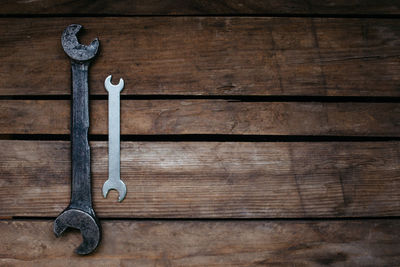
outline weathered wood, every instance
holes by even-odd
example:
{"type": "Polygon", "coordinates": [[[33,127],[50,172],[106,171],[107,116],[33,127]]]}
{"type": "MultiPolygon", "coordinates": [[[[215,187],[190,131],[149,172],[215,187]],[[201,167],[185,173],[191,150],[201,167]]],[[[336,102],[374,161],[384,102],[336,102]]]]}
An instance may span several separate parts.
{"type": "Polygon", "coordinates": [[[395,19],[359,19],[232,17],[169,17],[75,18],[0,18],[0,56],[2,64],[0,75],[0,95],[43,95],[70,94],[69,62],[60,45],[60,36],[63,29],[71,23],[81,23],[89,31],[83,36],[82,43],[89,42],[97,35],[101,40],[101,54],[93,64],[90,77],[91,93],[106,95],[102,81],[111,73],[117,78],[122,76],[127,81],[123,94],[136,95],[160,94],[195,95],[302,95],[325,96],[400,96],[400,21],[395,19]]]}
{"type": "MultiPolygon", "coordinates": [[[[130,134],[152,135],[161,134],[217,134],[282,135],[336,135],[359,136],[400,136],[400,103],[327,103],[305,102],[244,102],[221,100],[122,100],[121,105],[121,134],[130,134]]],[[[70,134],[70,100],[1,100],[0,105],[0,134],[70,134]]],[[[91,102],[90,134],[107,134],[108,130],[107,101],[97,100],[91,102]]]]}
{"type": "Polygon", "coordinates": [[[396,14],[400,14],[400,5],[398,1],[394,0],[353,0],[343,1],[337,0],[331,1],[309,0],[311,1],[291,0],[282,1],[276,0],[239,0],[233,1],[225,0],[221,1],[205,0],[184,0],[144,1],[110,0],[91,1],[89,0],[73,1],[61,0],[56,1],[46,0],[25,1],[3,0],[0,14],[55,14],[62,15],[66,14],[99,15],[214,15],[237,14],[245,15],[260,14],[266,14],[293,15],[302,14],[306,15],[323,14],[370,14],[375,15],[396,14]]]}
{"type": "Polygon", "coordinates": [[[57,240],[52,231],[52,221],[0,221],[0,265],[10,266],[103,266],[274,266],[397,266],[400,260],[400,220],[394,220],[332,221],[252,221],[103,221],[103,241],[95,254],[84,257],[74,255],[72,251],[81,242],[81,238],[77,232],[68,234],[57,240]]]}
{"type": "MultiPolygon", "coordinates": [[[[398,160],[400,156],[400,142],[295,142],[291,143],[203,142],[123,142],[121,146],[121,177],[127,185],[128,192],[124,201],[116,206],[117,192],[111,191],[107,199],[102,198],[101,189],[107,177],[107,142],[93,142],[92,149],[93,193],[95,210],[100,217],[114,217],[134,218],[139,217],[162,218],[252,218],[386,216],[400,216],[400,169],[398,160]]],[[[0,171],[1,175],[0,198],[0,216],[56,216],[68,205],[70,190],[70,143],[62,141],[4,141],[0,142],[0,171]]]]}

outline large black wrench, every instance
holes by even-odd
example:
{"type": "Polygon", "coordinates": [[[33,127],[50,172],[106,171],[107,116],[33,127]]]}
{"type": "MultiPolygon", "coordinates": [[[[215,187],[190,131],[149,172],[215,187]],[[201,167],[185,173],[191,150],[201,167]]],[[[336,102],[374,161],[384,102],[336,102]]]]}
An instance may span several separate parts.
{"type": "Polygon", "coordinates": [[[72,76],[72,116],[71,140],[72,152],[71,156],[72,162],[72,171],[71,198],[69,206],[57,217],[54,223],[54,232],[58,238],[68,227],[79,229],[83,237],[83,241],[75,251],[77,254],[84,255],[88,254],[94,251],[98,245],[101,239],[101,229],[100,224],[96,217],[92,207],[91,188],[90,165],[90,149],[88,141],[89,116],[88,70],[91,60],[96,56],[99,46],[99,42],[97,38],[88,46],[79,43],[76,35],[82,27],[81,25],[73,24],[65,29],[62,35],[61,40],[62,45],[65,52],[71,59],[72,76]]]}

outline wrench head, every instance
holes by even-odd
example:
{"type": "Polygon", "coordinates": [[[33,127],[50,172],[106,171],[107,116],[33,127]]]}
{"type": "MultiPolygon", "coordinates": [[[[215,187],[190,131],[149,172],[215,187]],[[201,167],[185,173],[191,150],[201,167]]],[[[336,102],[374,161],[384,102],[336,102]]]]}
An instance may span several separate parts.
{"type": "Polygon", "coordinates": [[[78,209],[68,208],[60,214],[56,219],[54,223],[54,232],[57,238],[68,228],[79,229],[83,238],[83,241],[78,248],[75,249],[75,252],[80,255],[86,255],[94,251],[97,247],[101,239],[101,230],[100,225],[96,218],[92,215],[78,209]]]}
{"type": "Polygon", "coordinates": [[[109,191],[113,189],[117,191],[118,191],[119,195],[118,201],[120,202],[125,198],[126,194],[126,186],[122,180],[112,180],[108,179],[103,185],[102,191],[103,193],[103,197],[106,198],[108,194],[109,191]]]}
{"type": "Polygon", "coordinates": [[[108,92],[115,91],[119,91],[119,92],[123,90],[124,86],[124,81],[121,77],[118,84],[116,85],[114,85],[111,83],[112,75],[109,75],[105,80],[104,85],[105,87],[108,92]]]}
{"type": "Polygon", "coordinates": [[[88,46],[80,44],[77,38],[77,33],[81,30],[82,26],[78,24],[70,24],[64,31],[61,37],[61,42],[64,50],[67,55],[73,60],[81,62],[90,60],[94,58],[98,51],[99,45],[99,41],[97,38],[88,46]]]}

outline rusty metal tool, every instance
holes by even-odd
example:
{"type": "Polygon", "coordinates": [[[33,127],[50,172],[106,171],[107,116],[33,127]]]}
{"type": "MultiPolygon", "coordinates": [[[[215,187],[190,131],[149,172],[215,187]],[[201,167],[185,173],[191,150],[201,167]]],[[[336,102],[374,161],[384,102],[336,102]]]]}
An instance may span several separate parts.
{"type": "Polygon", "coordinates": [[[113,85],[111,82],[112,75],[109,75],[105,80],[104,85],[108,93],[108,115],[109,133],[108,131],[109,138],[108,149],[109,153],[108,157],[109,163],[108,170],[109,168],[109,178],[104,184],[102,189],[104,198],[106,198],[108,193],[111,189],[117,190],[119,194],[118,201],[121,202],[125,198],[126,192],[126,186],[124,182],[120,179],[120,93],[124,87],[124,80],[120,78],[118,85],[113,85]]]}
{"type": "Polygon", "coordinates": [[[99,222],[92,207],[90,165],[90,149],[88,141],[89,117],[88,71],[90,63],[96,55],[99,47],[99,42],[97,38],[88,46],[80,44],[76,35],[83,26],[76,24],[71,24],[64,31],[61,38],[62,47],[71,60],[72,78],[72,103],[71,140],[72,152],[71,156],[72,162],[72,171],[71,198],[69,206],[58,216],[54,222],[54,233],[58,238],[68,227],[79,229],[83,237],[83,241],[75,251],[77,254],[84,255],[88,254],[94,251],[98,245],[101,239],[101,227],[99,222]]]}

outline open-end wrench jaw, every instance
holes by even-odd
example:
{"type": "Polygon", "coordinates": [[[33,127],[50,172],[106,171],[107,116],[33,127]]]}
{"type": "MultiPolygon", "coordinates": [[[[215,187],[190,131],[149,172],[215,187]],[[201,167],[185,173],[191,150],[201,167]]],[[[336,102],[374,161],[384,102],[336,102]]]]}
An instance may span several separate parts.
{"type": "Polygon", "coordinates": [[[115,190],[119,193],[118,200],[120,203],[125,198],[127,190],[126,187],[125,183],[121,180],[107,180],[103,185],[102,191],[104,199],[105,198],[106,198],[110,190],[115,190]]]}
{"type": "Polygon", "coordinates": [[[80,255],[86,255],[94,251],[98,245],[101,239],[101,229],[100,224],[94,215],[94,213],[82,211],[78,209],[71,208],[67,208],[57,217],[54,223],[54,232],[57,238],[68,228],[72,228],[80,230],[81,234],[83,238],[83,241],[78,248],[76,248],[75,252],[80,255]]]}
{"type": "Polygon", "coordinates": [[[77,34],[82,28],[82,26],[78,24],[71,24],[66,28],[62,34],[61,39],[62,46],[66,54],[72,59],[79,62],[82,62],[90,60],[95,57],[98,51],[99,46],[99,42],[98,38],[94,39],[91,44],[87,46],[79,43],[77,38],[77,34]]]}
{"type": "Polygon", "coordinates": [[[116,85],[115,85],[111,83],[112,75],[109,75],[105,80],[104,85],[106,90],[110,93],[113,91],[116,91],[121,92],[124,87],[124,81],[121,77],[118,84],[116,85]]]}

